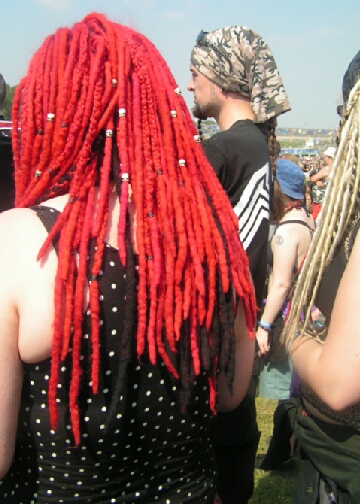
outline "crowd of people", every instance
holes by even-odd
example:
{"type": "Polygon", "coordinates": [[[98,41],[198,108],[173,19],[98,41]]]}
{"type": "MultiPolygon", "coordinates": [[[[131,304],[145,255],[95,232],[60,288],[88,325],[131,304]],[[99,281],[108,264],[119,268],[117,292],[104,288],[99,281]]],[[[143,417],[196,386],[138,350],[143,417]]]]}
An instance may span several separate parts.
{"type": "Polygon", "coordinates": [[[306,158],[292,154],[280,154],[279,158],[289,159],[296,163],[301,168],[305,175],[305,182],[304,195],[307,208],[316,220],[320,212],[323,200],[324,200],[326,189],[329,181],[329,177],[336,152],[336,146],[330,146],[325,149],[321,155],[315,156],[311,159],[306,158]]]}
{"type": "Polygon", "coordinates": [[[291,108],[274,56],[261,35],[241,25],[199,33],[191,53],[189,90],[194,96],[193,119],[170,69],[154,45],[140,33],[94,12],[69,28],[60,28],[46,39],[33,56],[15,94],[12,111],[12,154],[14,195],[8,210],[0,212],[0,318],[2,326],[0,353],[0,501],[11,504],[75,502],[84,503],[247,504],[253,495],[255,461],[260,434],[256,416],[256,394],[277,399],[300,448],[303,460],[293,503],[360,503],[359,464],[360,341],[355,320],[358,277],[360,188],[360,51],[345,71],[338,145],[327,149],[317,169],[307,170],[298,159],[281,156],[276,136],[277,117],[291,108]],[[201,121],[214,117],[220,131],[203,140],[201,121]]]}

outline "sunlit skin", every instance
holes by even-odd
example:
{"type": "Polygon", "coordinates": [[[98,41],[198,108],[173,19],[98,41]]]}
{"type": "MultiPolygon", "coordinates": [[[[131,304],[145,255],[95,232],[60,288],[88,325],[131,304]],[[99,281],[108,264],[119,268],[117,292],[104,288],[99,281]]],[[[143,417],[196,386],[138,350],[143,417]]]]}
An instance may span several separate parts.
{"type": "Polygon", "coordinates": [[[317,173],[310,177],[310,181],[321,187],[323,184],[322,180],[326,178],[329,176],[330,172],[333,162],[333,158],[325,155],[323,155],[322,158],[322,162],[323,166],[322,167],[317,173]]]}

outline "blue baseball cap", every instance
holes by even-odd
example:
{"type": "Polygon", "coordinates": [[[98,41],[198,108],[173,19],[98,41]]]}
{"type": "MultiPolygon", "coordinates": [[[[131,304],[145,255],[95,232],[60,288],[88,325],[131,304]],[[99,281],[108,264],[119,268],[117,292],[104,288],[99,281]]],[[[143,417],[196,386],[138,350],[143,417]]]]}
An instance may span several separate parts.
{"type": "Polygon", "coordinates": [[[299,166],[295,163],[287,159],[277,159],[276,164],[276,178],[280,185],[282,192],[290,198],[300,200],[304,198],[304,186],[305,176],[303,172],[299,166]]]}

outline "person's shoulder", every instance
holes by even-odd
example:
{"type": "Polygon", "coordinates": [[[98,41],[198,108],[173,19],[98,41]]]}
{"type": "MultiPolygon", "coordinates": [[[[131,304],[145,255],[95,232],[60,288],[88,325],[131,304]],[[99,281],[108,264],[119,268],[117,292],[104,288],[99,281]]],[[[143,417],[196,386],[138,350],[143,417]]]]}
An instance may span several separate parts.
{"type": "Polygon", "coordinates": [[[268,156],[268,151],[267,140],[265,136],[253,122],[249,120],[238,120],[229,129],[216,133],[205,141],[208,144],[218,148],[223,151],[232,150],[235,148],[241,150],[242,152],[247,151],[262,151],[268,156]]]}
{"type": "Polygon", "coordinates": [[[3,233],[5,231],[9,232],[10,231],[16,232],[19,226],[21,227],[26,226],[27,221],[32,218],[33,211],[27,208],[14,208],[7,210],[0,213],[0,233],[3,233]]]}
{"type": "Polygon", "coordinates": [[[43,256],[43,261],[38,261],[37,258],[41,248],[47,237],[47,232],[43,224],[34,210],[27,208],[17,208],[0,213],[0,263],[2,266],[0,274],[1,279],[0,282],[7,283],[8,289],[12,289],[11,285],[25,292],[27,288],[26,283],[30,277],[34,279],[38,279],[41,272],[45,271],[44,267],[45,261],[47,266],[46,271],[54,271],[57,263],[56,253],[51,244],[43,256]]]}
{"type": "Polygon", "coordinates": [[[276,234],[280,234],[284,236],[290,236],[294,235],[300,239],[302,233],[309,232],[309,231],[314,232],[315,230],[315,223],[313,217],[310,215],[300,216],[296,215],[295,217],[291,215],[285,215],[281,220],[277,226],[276,230],[276,234]]]}
{"type": "Polygon", "coordinates": [[[38,247],[41,242],[46,236],[46,231],[44,227],[34,211],[29,208],[14,208],[0,213],[0,247],[2,251],[7,250],[14,250],[14,249],[26,251],[31,250],[35,247],[38,247]]]}
{"type": "Polygon", "coordinates": [[[4,232],[5,230],[9,232],[11,231],[15,233],[23,229],[27,228],[30,222],[34,221],[35,215],[34,211],[29,208],[14,208],[7,210],[0,213],[0,232],[4,232]]]}
{"type": "Polygon", "coordinates": [[[248,119],[242,120],[237,121],[227,130],[231,136],[235,136],[243,138],[247,140],[251,139],[250,140],[267,144],[267,140],[265,134],[261,130],[258,125],[257,125],[252,121],[248,119]]]}
{"type": "Polygon", "coordinates": [[[36,222],[36,216],[34,212],[27,208],[15,208],[0,213],[0,257],[1,271],[0,270],[1,281],[5,290],[5,284],[10,291],[12,282],[18,284],[21,276],[25,277],[29,268],[29,258],[36,258],[38,252],[42,244],[41,239],[44,241],[44,237],[36,222]]]}

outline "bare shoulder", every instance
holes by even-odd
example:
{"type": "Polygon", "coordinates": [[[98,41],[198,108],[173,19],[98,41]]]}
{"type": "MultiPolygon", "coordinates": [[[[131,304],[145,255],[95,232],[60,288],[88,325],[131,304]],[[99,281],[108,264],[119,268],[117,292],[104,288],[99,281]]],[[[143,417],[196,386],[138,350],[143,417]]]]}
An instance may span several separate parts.
{"type": "Polygon", "coordinates": [[[28,208],[14,208],[0,213],[0,232],[2,236],[6,233],[14,236],[27,230],[29,225],[29,224],[33,223],[35,227],[38,220],[34,211],[28,208]]]}
{"type": "Polygon", "coordinates": [[[26,208],[17,208],[0,213],[0,249],[5,250],[12,249],[16,247],[22,249],[26,246],[32,247],[37,245],[40,240],[45,238],[47,233],[43,225],[33,210],[26,208]]]}
{"type": "Polygon", "coordinates": [[[285,241],[289,241],[289,239],[291,240],[293,236],[296,231],[296,224],[292,223],[293,222],[288,222],[289,219],[283,219],[279,224],[274,234],[273,243],[276,245],[282,245],[285,241]]]}
{"type": "MultiPolygon", "coordinates": [[[[0,214],[0,262],[1,266],[0,271],[1,282],[4,288],[8,280],[10,289],[13,281],[20,282],[26,271],[26,276],[32,271],[37,272],[42,266],[37,260],[38,253],[47,236],[47,231],[33,210],[20,208],[7,211],[0,214]]],[[[51,246],[47,255],[50,260],[49,263],[53,262],[51,251],[51,246]]]]}
{"type": "Polygon", "coordinates": [[[56,252],[51,245],[41,261],[36,258],[47,236],[47,231],[34,211],[30,209],[14,209],[0,215],[0,278],[0,317],[3,323],[5,313],[8,322],[3,324],[1,337],[10,340],[16,339],[18,343],[18,352],[23,362],[37,362],[50,355],[53,319],[54,315],[54,296],[55,278],[58,264],[56,252]]]}
{"type": "Polygon", "coordinates": [[[307,214],[305,211],[298,214],[292,215],[286,215],[282,220],[275,234],[280,234],[285,237],[291,237],[295,234],[297,236],[303,233],[308,234],[308,229],[315,230],[315,222],[311,214],[307,214]]]}

